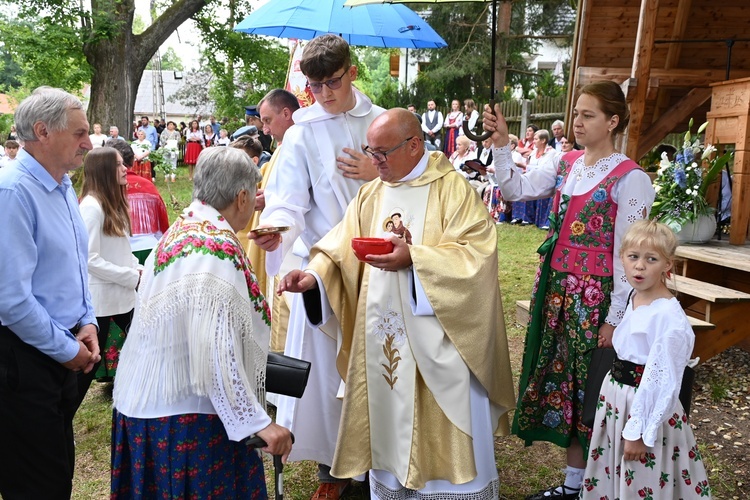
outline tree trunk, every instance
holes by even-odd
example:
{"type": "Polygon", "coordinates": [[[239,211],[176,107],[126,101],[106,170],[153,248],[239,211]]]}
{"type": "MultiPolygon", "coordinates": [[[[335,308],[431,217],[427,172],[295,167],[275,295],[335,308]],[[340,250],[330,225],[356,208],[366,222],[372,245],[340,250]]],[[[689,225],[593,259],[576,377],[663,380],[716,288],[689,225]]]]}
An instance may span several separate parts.
{"type": "Polygon", "coordinates": [[[103,132],[107,135],[109,126],[114,125],[119,128],[120,135],[129,140],[132,136],[133,112],[139,84],[147,63],[162,44],[181,24],[204,7],[209,0],[179,0],[161,14],[146,31],[138,35],[131,33],[135,9],[134,0],[120,0],[114,3],[109,0],[91,0],[94,23],[91,33],[97,34],[84,42],[83,51],[92,68],[91,95],[88,111],[89,123],[101,123],[103,132]],[[100,33],[108,33],[107,38],[100,33]]]}
{"type": "Polygon", "coordinates": [[[509,42],[512,12],[512,4],[510,0],[501,0],[494,5],[497,9],[496,18],[497,47],[496,60],[494,61],[495,75],[495,89],[492,89],[493,94],[493,98],[497,98],[498,94],[502,95],[505,89],[507,66],[508,62],[509,42]]]}

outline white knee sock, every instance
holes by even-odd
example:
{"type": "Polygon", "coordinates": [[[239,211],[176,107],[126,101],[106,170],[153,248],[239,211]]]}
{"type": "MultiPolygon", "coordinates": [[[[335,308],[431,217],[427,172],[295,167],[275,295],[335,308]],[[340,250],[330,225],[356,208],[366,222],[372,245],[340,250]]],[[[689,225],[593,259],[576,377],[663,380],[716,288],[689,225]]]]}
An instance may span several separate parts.
{"type": "Polygon", "coordinates": [[[566,476],[564,485],[568,488],[575,489],[580,489],[584,477],[585,469],[568,466],[566,469],[566,476]]]}

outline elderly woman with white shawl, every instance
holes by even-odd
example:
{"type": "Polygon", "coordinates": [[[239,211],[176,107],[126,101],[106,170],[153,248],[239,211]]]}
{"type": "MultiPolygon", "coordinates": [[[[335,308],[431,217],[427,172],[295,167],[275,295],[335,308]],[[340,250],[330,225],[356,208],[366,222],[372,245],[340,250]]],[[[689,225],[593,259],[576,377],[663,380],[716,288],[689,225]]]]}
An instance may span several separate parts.
{"type": "Polygon", "coordinates": [[[271,312],[235,232],[247,225],[254,211],[256,186],[261,177],[249,157],[241,150],[230,148],[208,148],[201,153],[197,163],[192,202],[160,240],[145,265],[130,333],[121,354],[114,391],[111,490],[113,498],[267,498],[262,462],[257,453],[240,441],[256,433],[268,444],[263,450],[287,458],[292,446],[290,431],[273,423],[265,410],[264,388],[271,312]]]}

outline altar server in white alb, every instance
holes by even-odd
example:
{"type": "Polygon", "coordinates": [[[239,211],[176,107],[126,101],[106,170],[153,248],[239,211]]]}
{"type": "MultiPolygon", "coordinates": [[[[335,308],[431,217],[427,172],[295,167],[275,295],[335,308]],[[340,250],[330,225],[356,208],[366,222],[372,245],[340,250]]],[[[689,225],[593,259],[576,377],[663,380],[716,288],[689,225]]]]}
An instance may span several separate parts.
{"type": "MultiPolygon", "coordinates": [[[[357,68],[351,64],[349,45],[341,38],[332,34],[314,39],[305,47],[300,66],[317,101],[310,107],[298,109],[293,116],[295,125],[286,132],[282,151],[266,188],[266,206],[260,219],[261,226],[290,226],[291,230],[283,235],[250,236],[266,252],[266,270],[269,277],[278,274],[285,255],[292,249],[306,263],[310,248],[342,219],[347,206],[361,185],[377,176],[376,170],[361,150],[369,124],[384,111],[353,87],[352,82],[357,76],[357,68]]],[[[296,441],[290,460],[313,460],[319,463],[320,487],[312,498],[338,498],[349,481],[338,481],[329,474],[337,438],[342,402],[336,397],[341,385],[341,379],[335,368],[338,328],[335,323],[323,326],[322,331],[307,324],[301,297],[296,296],[291,307],[285,354],[313,362],[310,379],[303,399],[281,397],[278,408],[278,421],[294,433],[296,441]]]]}

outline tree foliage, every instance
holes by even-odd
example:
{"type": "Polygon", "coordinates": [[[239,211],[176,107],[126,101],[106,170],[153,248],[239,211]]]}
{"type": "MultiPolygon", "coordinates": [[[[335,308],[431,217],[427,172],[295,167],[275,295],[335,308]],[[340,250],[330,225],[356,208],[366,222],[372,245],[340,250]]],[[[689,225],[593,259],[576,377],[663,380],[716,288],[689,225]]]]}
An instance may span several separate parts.
{"type": "MultiPolygon", "coordinates": [[[[168,47],[164,52],[160,54],[160,65],[162,71],[184,71],[184,65],[180,57],[172,47],[168,47]]],[[[152,58],[149,62],[146,67],[147,70],[154,70],[154,59],[152,58]]]]}
{"type": "Polygon", "coordinates": [[[154,15],[153,23],[141,33],[133,33],[135,0],[91,0],[87,2],[71,0],[27,0],[23,2],[0,0],[0,5],[12,5],[6,12],[13,12],[13,17],[0,20],[0,39],[14,41],[4,47],[22,69],[21,82],[28,90],[40,85],[56,86],[80,95],[85,84],[90,82],[91,88],[88,115],[89,121],[118,125],[125,136],[129,133],[137,89],[144,69],[154,53],[176,28],[206,5],[211,0],[173,0],[158,8],[159,16],[154,15]]]}
{"type": "Polygon", "coordinates": [[[221,17],[216,9],[207,9],[194,17],[202,36],[202,67],[210,72],[212,76],[209,89],[210,97],[215,103],[215,114],[230,117],[244,116],[244,106],[257,103],[270,89],[284,86],[289,57],[288,50],[276,40],[235,32],[231,29],[250,13],[249,3],[229,0],[228,17],[221,17]]]}
{"type": "MultiPolygon", "coordinates": [[[[408,102],[413,102],[422,108],[429,99],[434,99],[438,105],[447,106],[452,99],[472,98],[479,102],[486,101],[490,95],[491,51],[491,4],[479,2],[461,2],[432,4],[427,8],[418,4],[413,4],[448,44],[447,48],[425,51],[412,51],[416,57],[429,61],[420,71],[416,84],[408,88],[384,87],[379,105],[404,105],[408,102]]],[[[540,37],[562,34],[570,35],[567,39],[554,38],[559,42],[571,43],[574,26],[573,16],[561,18],[558,14],[566,10],[571,13],[570,0],[503,0],[509,4],[511,12],[510,31],[505,35],[498,33],[498,48],[507,43],[507,57],[495,63],[508,69],[503,93],[505,98],[509,98],[513,88],[520,88],[525,97],[531,97],[537,86],[537,80],[546,76],[533,73],[526,60],[536,49],[541,41],[540,37]]]]}

